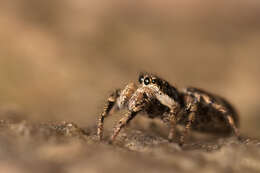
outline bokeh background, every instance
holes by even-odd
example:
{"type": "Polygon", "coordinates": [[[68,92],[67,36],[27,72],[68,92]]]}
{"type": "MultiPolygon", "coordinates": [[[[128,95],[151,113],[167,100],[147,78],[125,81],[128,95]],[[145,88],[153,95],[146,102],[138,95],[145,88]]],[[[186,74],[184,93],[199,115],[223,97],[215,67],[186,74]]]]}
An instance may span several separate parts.
{"type": "Polygon", "coordinates": [[[122,87],[130,81],[137,81],[137,75],[139,71],[148,71],[159,75],[178,87],[193,86],[203,88],[223,96],[235,105],[241,116],[241,131],[252,136],[260,137],[260,102],[260,82],[259,78],[260,54],[260,0],[234,0],[226,1],[188,0],[176,1],[168,0],[164,1],[152,0],[137,1],[133,0],[102,0],[98,1],[74,0],[52,0],[46,1],[24,0],[1,0],[0,5],[0,105],[1,119],[18,117],[32,121],[59,121],[64,120],[73,121],[84,127],[95,124],[97,116],[100,112],[106,98],[114,88],[122,87]]]}

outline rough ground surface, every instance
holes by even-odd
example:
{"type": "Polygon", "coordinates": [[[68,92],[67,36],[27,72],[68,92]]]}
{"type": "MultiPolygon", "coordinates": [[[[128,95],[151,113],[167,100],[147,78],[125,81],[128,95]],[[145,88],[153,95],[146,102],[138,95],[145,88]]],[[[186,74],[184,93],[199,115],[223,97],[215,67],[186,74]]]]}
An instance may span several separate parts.
{"type": "Polygon", "coordinates": [[[7,172],[17,172],[21,173],[26,172],[53,172],[57,173],[62,172],[158,172],[240,172],[260,172],[260,167],[259,163],[260,159],[260,141],[245,137],[240,141],[234,138],[216,138],[212,137],[206,138],[200,137],[196,137],[189,141],[181,149],[176,143],[170,143],[165,139],[156,134],[152,135],[147,132],[129,128],[122,132],[118,137],[117,142],[113,145],[108,144],[106,139],[102,142],[97,141],[95,134],[95,127],[87,128],[80,128],[76,124],[68,122],[54,123],[31,124],[25,121],[14,122],[6,120],[0,120],[0,167],[2,171],[7,172]]]}

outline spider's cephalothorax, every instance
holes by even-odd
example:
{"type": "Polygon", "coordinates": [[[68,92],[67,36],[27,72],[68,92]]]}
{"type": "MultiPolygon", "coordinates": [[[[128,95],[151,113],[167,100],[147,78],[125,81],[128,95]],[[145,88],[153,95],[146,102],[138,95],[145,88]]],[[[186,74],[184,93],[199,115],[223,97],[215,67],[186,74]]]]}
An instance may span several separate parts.
{"type": "Polygon", "coordinates": [[[108,116],[112,107],[116,110],[122,109],[124,108],[128,110],[126,114],[119,121],[117,125],[115,126],[113,135],[111,137],[111,141],[113,142],[120,131],[127,124],[140,112],[144,112],[151,118],[157,117],[161,119],[170,126],[169,140],[173,139],[175,135],[175,130],[176,124],[183,124],[185,128],[184,132],[181,136],[179,143],[181,146],[184,142],[184,138],[188,134],[190,129],[200,130],[206,132],[218,132],[226,134],[233,132],[237,136],[239,136],[238,125],[238,115],[229,103],[224,99],[218,96],[206,92],[202,90],[190,87],[191,88],[186,88],[182,91],[179,91],[174,87],[164,80],[155,75],[147,73],[141,73],[139,76],[139,84],[130,83],[122,90],[118,89],[110,95],[102,113],[98,119],[98,125],[97,134],[100,140],[102,139],[104,118],[108,116]]]}

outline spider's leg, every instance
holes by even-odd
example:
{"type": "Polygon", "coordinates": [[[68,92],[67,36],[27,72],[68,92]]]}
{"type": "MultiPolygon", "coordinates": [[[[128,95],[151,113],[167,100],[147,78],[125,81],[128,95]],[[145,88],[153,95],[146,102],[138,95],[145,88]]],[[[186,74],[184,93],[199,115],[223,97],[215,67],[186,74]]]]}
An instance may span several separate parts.
{"type": "Polygon", "coordinates": [[[158,93],[157,95],[156,93],[156,99],[163,105],[169,108],[169,112],[165,113],[161,118],[163,121],[163,122],[167,123],[168,126],[169,124],[170,129],[168,137],[170,143],[175,136],[175,134],[176,124],[178,120],[177,119],[181,112],[180,99],[178,98],[169,97],[167,94],[162,93],[158,93]]]}
{"type": "Polygon", "coordinates": [[[236,125],[233,117],[229,110],[224,106],[220,104],[213,102],[212,101],[212,105],[211,103],[212,107],[213,107],[217,110],[222,113],[223,116],[227,123],[228,124],[229,124],[234,134],[239,138],[240,138],[240,133],[236,125]]]}
{"type": "Polygon", "coordinates": [[[195,112],[191,112],[188,116],[188,120],[186,126],[185,124],[185,129],[183,133],[180,138],[179,145],[182,146],[184,144],[185,140],[185,138],[189,135],[191,126],[194,121],[195,117],[195,112]]]}
{"type": "Polygon", "coordinates": [[[103,111],[98,118],[97,131],[97,135],[100,141],[102,139],[103,135],[103,129],[105,116],[106,118],[109,114],[114,105],[115,105],[116,101],[117,100],[119,96],[120,90],[115,90],[109,97],[107,100],[107,101],[104,107],[103,111]]]}
{"type": "Polygon", "coordinates": [[[185,140],[185,138],[189,135],[191,126],[195,119],[196,113],[198,109],[198,101],[194,96],[190,95],[189,94],[188,104],[187,102],[188,107],[187,111],[189,112],[188,114],[188,118],[187,122],[185,126],[185,129],[183,133],[180,138],[179,145],[182,146],[184,144],[185,140]]]}
{"type": "Polygon", "coordinates": [[[136,90],[136,91],[130,99],[128,105],[128,111],[124,116],[124,117],[119,120],[114,129],[113,135],[111,137],[110,143],[112,143],[115,139],[119,133],[121,129],[125,127],[136,115],[139,112],[145,110],[146,107],[150,102],[152,98],[152,91],[147,90],[143,88],[140,88],[136,90]]]}
{"type": "Polygon", "coordinates": [[[97,134],[99,139],[101,140],[103,135],[103,132],[104,120],[111,112],[112,108],[116,108],[113,110],[116,110],[124,108],[124,107],[131,97],[132,95],[136,90],[137,86],[133,83],[129,83],[123,90],[115,90],[109,97],[104,107],[104,109],[102,113],[100,115],[98,119],[98,123],[97,134]],[[116,107],[115,105],[116,103],[116,107]]]}
{"type": "Polygon", "coordinates": [[[124,116],[124,117],[120,119],[116,126],[114,127],[114,131],[112,136],[111,137],[110,142],[112,143],[115,139],[119,133],[121,129],[125,126],[134,118],[137,113],[137,112],[128,111],[124,116]]]}
{"type": "Polygon", "coordinates": [[[170,129],[169,131],[168,138],[169,142],[173,142],[171,141],[175,138],[176,132],[176,127],[177,119],[176,112],[173,110],[169,110],[171,111],[162,117],[162,121],[168,125],[170,129]]]}
{"type": "Polygon", "coordinates": [[[171,143],[176,134],[175,132],[176,128],[176,116],[172,113],[170,113],[170,115],[169,119],[170,117],[169,121],[170,125],[170,129],[168,137],[168,139],[171,143]]]}

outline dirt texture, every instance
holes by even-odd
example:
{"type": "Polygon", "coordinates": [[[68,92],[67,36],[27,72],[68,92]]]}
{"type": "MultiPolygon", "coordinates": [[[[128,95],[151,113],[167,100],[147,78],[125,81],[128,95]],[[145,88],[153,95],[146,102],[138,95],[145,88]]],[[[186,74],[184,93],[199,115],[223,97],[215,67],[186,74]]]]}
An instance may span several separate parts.
{"type": "Polygon", "coordinates": [[[0,167],[2,172],[41,172],[65,173],[82,172],[192,172],[260,172],[259,164],[260,156],[260,140],[252,139],[244,136],[240,141],[233,137],[221,138],[217,138],[209,137],[205,138],[195,137],[187,142],[183,147],[179,147],[177,143],[170,143],[164,138],[144,131],[133,129],[128,129],[120,134],[116,142],[112,145],[105,140],[101,142],[97,140],[96,131],[96,127],[88,128],[81,128],[71,122],[51,123],[31,124],[25,121],[17,122],[6,121],[2,120],[0,123],[0,167]]]}

